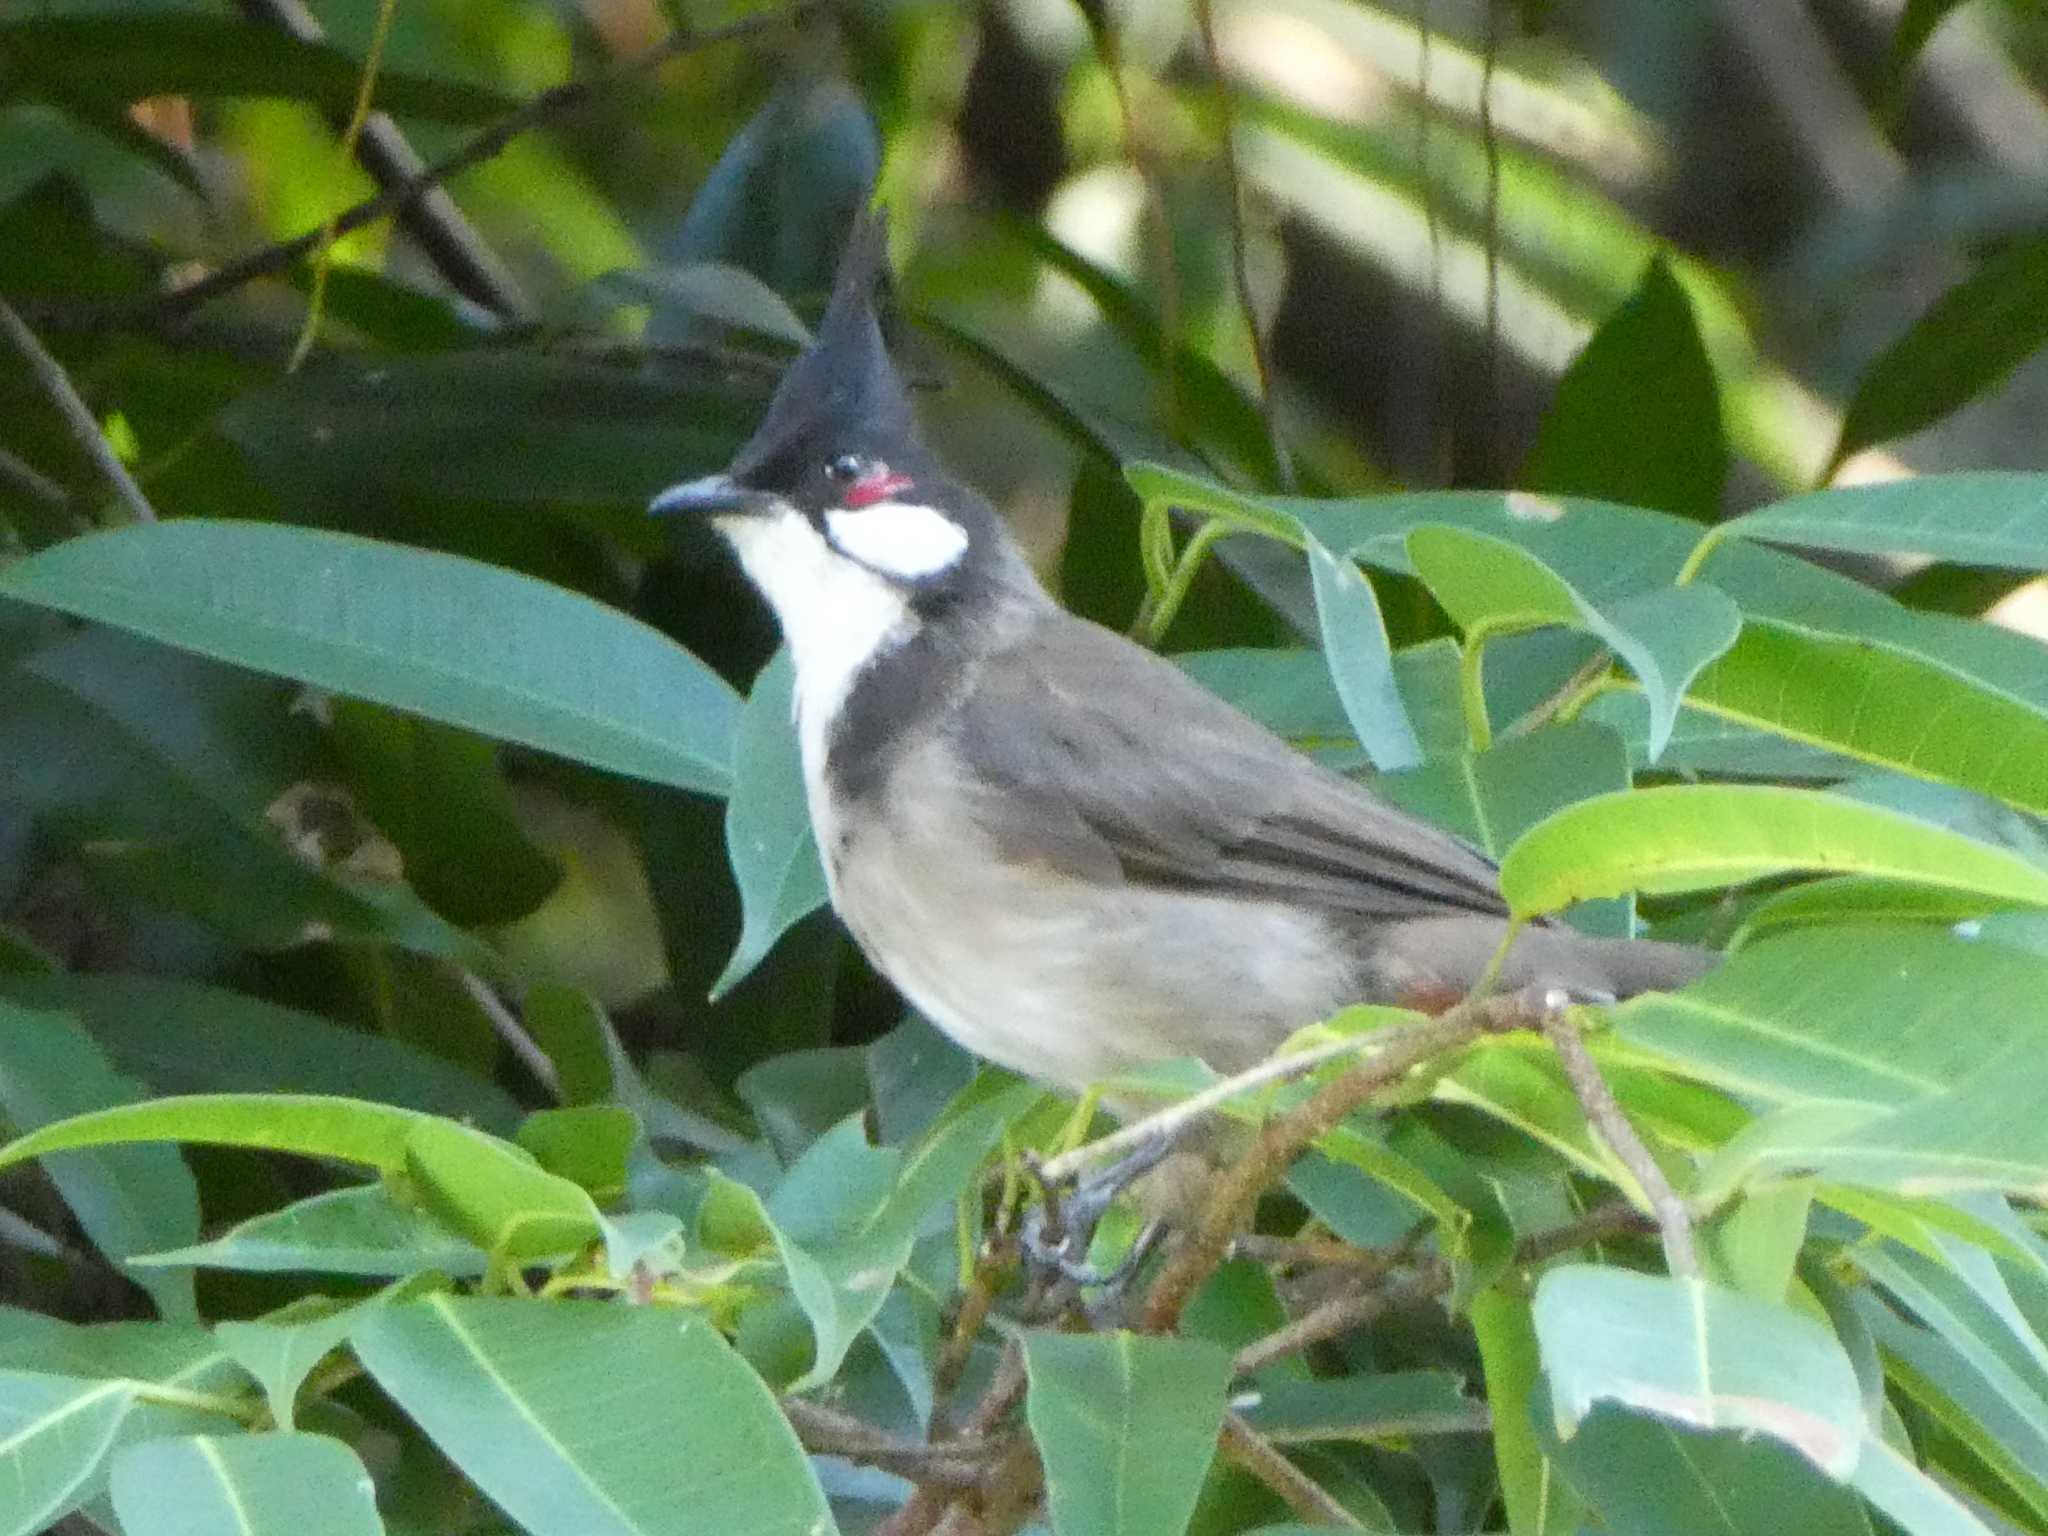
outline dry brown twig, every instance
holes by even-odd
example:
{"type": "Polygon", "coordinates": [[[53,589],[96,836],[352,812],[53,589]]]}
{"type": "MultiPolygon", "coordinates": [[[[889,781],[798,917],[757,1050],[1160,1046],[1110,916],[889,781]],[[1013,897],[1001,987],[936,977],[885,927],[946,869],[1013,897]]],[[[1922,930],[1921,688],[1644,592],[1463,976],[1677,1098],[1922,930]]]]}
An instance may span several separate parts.
{"type": "Polygon", "coordinates": [[[1545,1015],[1541,1027],[1557,1053],[1569,1086],[1591,1124],[1641,1188],[1661,1231],[1668,1269],[1673,1276],[1696,1280],[1701,1271],[1692,1229],[1690,1211],[1619,1106],[1582,1039],[1575,1021],[1566,1010],[1545,1015]]]}

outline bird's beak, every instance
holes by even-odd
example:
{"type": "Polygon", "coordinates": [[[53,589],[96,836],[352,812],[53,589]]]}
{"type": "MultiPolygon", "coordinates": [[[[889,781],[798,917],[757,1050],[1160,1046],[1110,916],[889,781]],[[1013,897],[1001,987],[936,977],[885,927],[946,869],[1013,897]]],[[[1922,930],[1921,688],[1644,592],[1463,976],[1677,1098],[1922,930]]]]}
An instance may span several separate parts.
{"type": "Polygon", "coordinates": [[[740,515],[764,509],[774,498],[740,484],[726,473],[715,473],[669,487],[654,497],[649,506],[649,513],[658,517],[686,515],[740,515]]]}

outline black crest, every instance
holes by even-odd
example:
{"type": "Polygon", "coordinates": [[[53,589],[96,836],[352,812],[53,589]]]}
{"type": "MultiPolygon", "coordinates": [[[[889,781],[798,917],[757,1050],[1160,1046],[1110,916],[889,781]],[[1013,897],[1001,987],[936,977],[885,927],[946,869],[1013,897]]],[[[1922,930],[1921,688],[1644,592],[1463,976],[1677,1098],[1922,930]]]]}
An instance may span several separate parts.
{"type": "Polygon", "coordinates": [[[870,451],[892,458],[916,444],[916,431],[908,394],[885,349],[876,304],[877,290],[886,274],[886,225],[879,209],[858,214],[837,271],[829,303],[811,342],[783,376],[758,429],[733,462],[731,473],[742,482],[766,488],[787,485],[831,451],[870,451]]]}

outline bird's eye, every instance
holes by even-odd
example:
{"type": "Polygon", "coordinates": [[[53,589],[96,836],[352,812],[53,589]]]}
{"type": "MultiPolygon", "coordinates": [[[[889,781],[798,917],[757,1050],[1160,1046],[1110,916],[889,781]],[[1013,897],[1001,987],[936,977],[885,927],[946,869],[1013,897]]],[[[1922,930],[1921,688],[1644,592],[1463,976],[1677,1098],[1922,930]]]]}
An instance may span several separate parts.
{"type": "Polygon", "coordinates": [[[826,469],[827,476],[836,482],[849,483],[858,479],[868,466],[866,462],[859,454],[842,454],[828,462],[826,469]]]}

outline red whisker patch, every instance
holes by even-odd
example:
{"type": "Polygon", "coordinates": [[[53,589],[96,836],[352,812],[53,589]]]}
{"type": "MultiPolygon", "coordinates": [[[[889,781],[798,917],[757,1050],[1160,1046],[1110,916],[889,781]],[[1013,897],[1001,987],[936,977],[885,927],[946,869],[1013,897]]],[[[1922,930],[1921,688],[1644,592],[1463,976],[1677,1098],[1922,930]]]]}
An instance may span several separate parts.
{"type": "Polygon", "coordinates": [[[877,503],[912,485],[911,477],[890,470],[885,466],[878,466],[846,488],[843,505],[851,509],[863,508],[877,503]]]}

